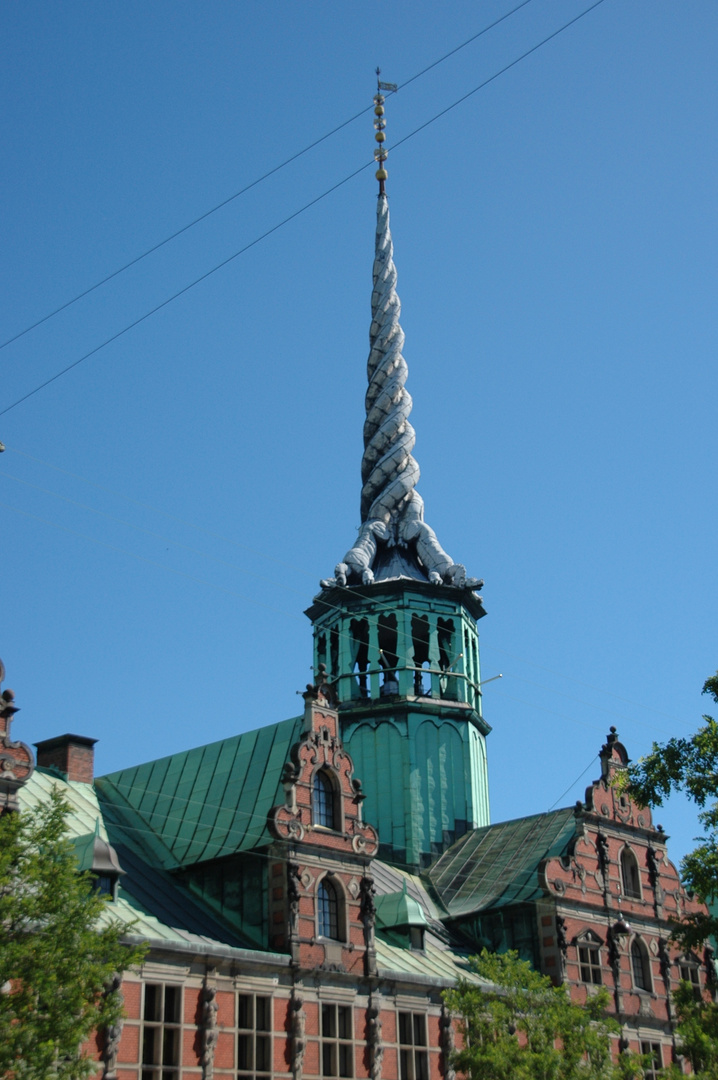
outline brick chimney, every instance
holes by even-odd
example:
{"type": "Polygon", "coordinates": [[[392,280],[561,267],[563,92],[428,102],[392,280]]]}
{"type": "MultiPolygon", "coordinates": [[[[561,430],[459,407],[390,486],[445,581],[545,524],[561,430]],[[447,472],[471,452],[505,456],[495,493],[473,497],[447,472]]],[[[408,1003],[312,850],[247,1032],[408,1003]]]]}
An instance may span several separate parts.
{"type": "Polygon", "coordinates": [[[92,784],[94,779],[94,745],[99,740],[72,734],[66,734],[45,740],[34,744],[37,750],[37,767],[55,768],[66,774],[67,780],[92,784]]]}

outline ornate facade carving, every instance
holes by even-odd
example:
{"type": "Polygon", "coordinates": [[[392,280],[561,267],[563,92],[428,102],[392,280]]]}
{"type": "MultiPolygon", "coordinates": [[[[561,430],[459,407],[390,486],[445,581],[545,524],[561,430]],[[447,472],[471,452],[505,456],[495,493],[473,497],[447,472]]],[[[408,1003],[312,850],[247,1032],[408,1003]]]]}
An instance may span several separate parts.
{"type": "Polygon", "coordinates": [[[201,1047],[200,1060],[201,1060],[203,1080],[213,1080],[215,1052],[218,1039],[218,1007],[216,999],[217,988],[205,978],[200,997],[201,1014],[200,1019],[201,1047]]]}
{"type": "MultiPolygon", "coordinates": [[[[35,765],[34,755],[31,750],[25,743],[12,740],[10,731],[13,717],[19,710],[15,703],[15,695],[11,689],[6,689],[0,693],[0,812],[18,809],[17,792],[27,781],[33,773],[35,765]]],[[[0,659],[0,684],[5,680],[5,667],[0,659]]]]}
{"type": "Polygon", "coordinates": [[[302,1080],[307,1041],[306,1036],[306,1018],[303,1006],[303,997],[293,988],[290,1003],[290,1013],[291,1067],[293,1080],[302,1080]]]}
{"type": "Polygon", "coordinates": [[[443,1003],[439,1020],[440,1028],[440,1045],[442,1053],[442,1068],[444,1080],[455,1080],[456,1073],[452,1063],[453,1055],[455,1051],[455,1035],[451,1013],[447,1008],[443,1003]]]}
{"type": "Polygon", "coordinates": [[[382,1039],[382,1022],[380,1016],[380,1011],[374,1001],[370,1001],[367,1013],[367,1040],[369,1052],[369,1073],[371,1080],[382,1080],[382,1071],[384,1050],[382,1039]]]}
{"type": "Polygon", "coordinates": [[[105,1028],[102,1037],[101,1059],[103,1064],[102,1080],[116,1080],[117,1074],[117,1059],[123,1028],[122,1010],[124,1002],[124,998],[121,990],[122,976],[116,971],[102,993],[106,996],[114,994],[119,1008],[119,1015],[116,1021],[105,1028]]]}

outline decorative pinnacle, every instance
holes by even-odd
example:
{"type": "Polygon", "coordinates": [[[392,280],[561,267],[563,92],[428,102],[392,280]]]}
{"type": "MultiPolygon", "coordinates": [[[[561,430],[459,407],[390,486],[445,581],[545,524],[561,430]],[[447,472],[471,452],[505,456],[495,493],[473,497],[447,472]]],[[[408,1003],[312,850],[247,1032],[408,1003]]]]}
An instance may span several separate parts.
{"type": "Polygon", "coordinates": [[[381,90],[394,92],[398,89],[397,85],[380,81],[379,77],[381,72],[378,66],[376,70],[377,78],[377,92],[373,98],[375,119],[374,123],[375,133],[375,140],[378,145],[374,152],[374,158],[379,166],[376,173],[376,177],[379,182],[379,195],[385,195],[385,184],[388,174],[384,166],[388,154],[388,150],[385,145],[385,133],[384,106],[385,98],[381,90]]]}

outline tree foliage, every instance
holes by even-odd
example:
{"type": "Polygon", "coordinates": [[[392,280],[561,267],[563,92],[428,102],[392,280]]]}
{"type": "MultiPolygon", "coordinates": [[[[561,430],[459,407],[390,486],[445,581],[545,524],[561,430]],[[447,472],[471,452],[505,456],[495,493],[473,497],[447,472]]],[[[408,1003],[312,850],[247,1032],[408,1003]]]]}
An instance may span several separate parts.
{"type": "Polygon", "coordinates": [[[141,960],[145,948],[129,947],[120,940],[129,927],[117,920],[98,922],[108,900],[95,890],[91,874],[80,874],[67,833],[67,805],[61,796],[56,794],[37,810],[0,816],[0,1076],[21,1080],[73,1080],[86,1076],[97,1067],[83,1054],[82,1046],[95,1030],[117,1021],[122,1007],[117,994],[104,991],[112,975],[141,960]]]}
{"type": "MultiPolygon", "coordinates": [[[[684,791],[700,808],[699,818],[705,832],[697,847],[681,861],[681,875],[686,885],[708,904],[718,901],[718,721],[704,714],[703,724],[691,738],[674,738],[663,744],[654,743],[650,754],[629,767],[624,787],[638,804],[644,806],[661,806],[665,798],[675,791],[684,791]]],[[[687,918],[675,931],[675,937],[687,947],[697,947],[709,937],[718,935],[718,917],[695,914],[687,918]]],[[[718,704],[718,673],[705,681],[702,693],[711,695],[718,704]]]]}
{"type": "Polygon", "coordinates": [[[615,1064],[612,1058],[612,1035],[618,1034],[621,1026],[605,1012],[611,998],[603,986],[582,1005],[573,1003],[565,986],[555,987],[549,978],[537,973],[514,952],[495,955],[485,950],[471,961],[474,971],[488,982],[486,987],[461,979],[455,989],[445,994],[446,1004],[459,1019],[463,1037],[463,1048],[455,1052],[453,1063],[458,1071],[473,1080],[629,1080],[642,1076],[640,1057],[623,1053],[615,1064]]]}

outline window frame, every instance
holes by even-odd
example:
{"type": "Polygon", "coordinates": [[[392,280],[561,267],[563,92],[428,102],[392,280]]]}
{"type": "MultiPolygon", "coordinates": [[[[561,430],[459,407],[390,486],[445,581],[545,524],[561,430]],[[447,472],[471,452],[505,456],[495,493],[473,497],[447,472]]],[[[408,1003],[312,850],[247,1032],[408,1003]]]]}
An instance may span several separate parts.
{"type": "Polygon", "coordinates": [[[181,1076],[182,1064],[182,1048],[183,986],[175,983],[150,981],[143,983],[142,1000],[142,1019],[140,1041],[140,1080],[177,1080],[181,1076]],[[158,991],[157,1000],[157,1007],[152,1010],[157,1016],[148,1016],[150,1006],[148,991],[158,991]],[[168,991],[176,994],[172,1019],[167,1016],[167,1005],[168,991]],[[165,1060],[166,1056],[172,1057],[177,1060],[165,1060]],[[149,1056],[156,1060],[146,1060],[149,1056]]]}
{"type": "Polygon", "coordinates": [[[317,937],[324,939],[341,943],[345,941],[344,896],[338,880],[332,875],[326,874],[317,882],[316,899],[316,925],[317,937]],[[322,893],[326,894],[326,903],[322,897],[322,893]]]}
{"type": "Polygon", "coordinates": [[[354,1064],[354,1027],[353,1006],[345,1004],[322,1002],[320,1009],[320,1054],[321,1076],[331,1078],[353,1078],[355,1073],[354,1064]]]}
{"type": "Polygon", "coordinates": [[[603,971],[601,959],[601,944],[587,937],[577,942],[577,948],[580,982],[586,985],[603,985],[603,971]]]}
{"type": "Polygon", "coordinates": [[[246,1078],[268,1080],[273,1076],[273,1000],[271,995],[259,993],[242,991],[236,994],[235,1009],[236,1028],[235,1037],[235,1075],[242,1080],[246,1078]],[[257,1047],[262,1046],[267,1068],[257,1068],[257,1047]],[[266,1014],[259,1022],[265,1022],[268,1026],[258,1027],[257,1001],[262,1002],[262,1010],[266,1014]],[[241,1010],[243,1001],[251,1003],[247,1015],[243,1016],[241,1010]],[[240,1064],[243,1057],[247,1065],[240,1064]],[[240,1022],[247,1019],[246,1025],[240,1022]],[[241,1047],[245,1048],[244,1057],[241,1047]]]}
{"type": "Polygon", "coordinates": [[[634,990],[641,993],[653,993],[653,980],[649,953],[645,943],[639,937],[635,937],[631,943],[629,953],[631,961],[631,971],[634,990]],[[640,971],[640,978],[637,978],[637,971],[640,971]]]}
{"type": "Polygon", "coordinates": [[[334,778],[328,769],[320,766],[315,772],[312,779],[312,823],[314,827],[324,828],[334,831],[338,831],[337,824],[340,817],[338,803],[337,790],[334,778]]]}
{"type": "Polygon", "coordinates": [[[653,1061],[652,1067],[643,1070],[643,1074],[644,1080],[657,1080],[658,1073],[663,1067],[663,1055],[661,1043],[648,1040],[641,1040],[640,1044],[641,1048],[641,1054],[652,1055],[653,1061]]]}
{"type": "Polygon", "coordinates": [[[677,962],[679,975],[679,981],[685,982],[689,984],[693,992],[694,1000],[701,1001],[703,997],[703,990],[700,980],[700,963],[696,960],[690,957],[680,957],[677,962]]]}
{"type": "Polygon", "coordinates": [[[399,1062],[399,1080],[429,1080],[430,1073],[427,1013],[399,1009],[397,1013],[397,1039],[399,1062]],[[404,1038],[408,1033],[409,1039],[404,1038]]]}
{"type": "Polygon", "coordinates": [[[621,886],[622,895],[628,899],[642,900],[641,874],[638,860],[634,851],[626,845],[622,850],[620,856],[621,886]]]}

